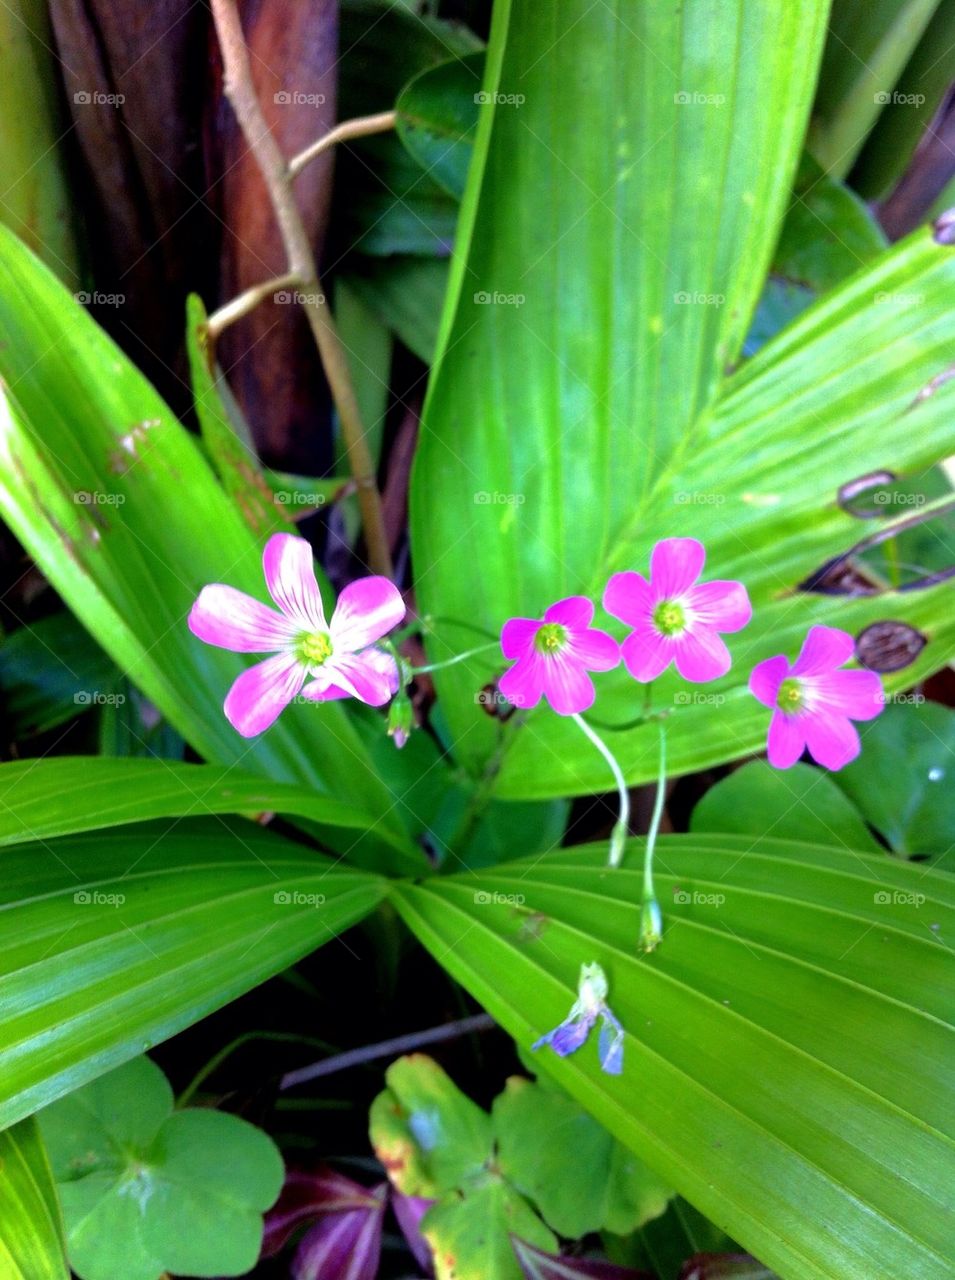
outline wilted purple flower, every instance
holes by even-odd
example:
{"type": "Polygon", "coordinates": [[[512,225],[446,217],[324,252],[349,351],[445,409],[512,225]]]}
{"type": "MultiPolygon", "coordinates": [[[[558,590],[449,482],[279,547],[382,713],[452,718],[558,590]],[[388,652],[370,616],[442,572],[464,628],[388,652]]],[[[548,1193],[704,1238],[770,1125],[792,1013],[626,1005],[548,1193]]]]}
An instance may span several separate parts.
{"type": "Polygon", "coordinates": [[[578,985],[578,996],[565,1019],[555,1028],[536,1041],[532,1047],[534,1051],[546,1043],[561,1057],[565,1057],[582,1047],[599,1017],[601,1023],[598,1044],[598,1055],[602,1070],[609,1074],[621,1074],[623,1066],[624,1032],[622,1026],[607,1005],[608,983],[603,970],[598,963],[582,965],[578,985]]]}
{"type": "Polygon", "coordinates": [[[526,1280],[569,1280],[573,1277],[582,1277],[586,1280],[653,1280],[651,1273],[619,1266],[601,1259],[595,1259],[554,1255],[546,1252],[512,1234],[510,1238],[514,1252],[526,1280]]]}
{"type": "Polygon", "coordinates": [[[375,707],[386,703],[399,687],[399,676],[394,657],[372,646],[404,618],[406,610],[399,591],[387,578],[374,576],[356,580],[342,590],[330,622],[326,622],[322,600],[315,576],[311,549],[306,540],[281,532],[270,537],[263,551],[265,583],[278,611],[228,585],[214,584],[204,587],[189,613],[188,628],[204,642],[237,652],[275,654],[239,675],[225,699],[224,712],[235,729],[245,737],[255,736],[268,728],[297,694],[316,701],[354,697],[375,707]]]}
{"type": "Polygon", "coordinates": [[[382,1227],[388,1191],[387,1182],[369,1189],[325,1166],[310,1172],[288,1172],[280,1199],[266,1216],[262,1257],[272,1256],[282,1248],[296,1228],[307,1222],[314,1223],[301,1239],[291,1266],[292,1280],[376,1280],[380,1256],[382,1227]]]}
{"type": "Polygon", "coordinates": [[[543,619],[511,618],[502,628],[501,645],[504,657],[515,663],[498,681],[499,692],[518,708],[534,708],[544,695],[553,710],[562,715],[578,714],[590,707],[596,695],[588,671],[608,671],[619,664],[620,651],[616,641],[606,632],[590,627],[594,612],[594,604],[587,597],[575,596],[558,601],[546,610],[543,619]]]}
{"type": "Polygon", "coordinates": [[[705,548],[694,538],[669,538],[656,543],[651,555],[651,580],[631,570],[611,576],[603,598],[604,609],[634,628],[622,645],[622,656],[627,669],[636,680],[646,683],[655,680],[673,661],[684,680],[701,683],[727,674],[731,664],[730,654],[719,633],[740,631],[750,620],[753,611],[745,588],[741,583],[728,580],[697,583],[705,562],[705,548]]]}
{"type": "Polygon", "coordinates": [[[768,733],[768,758],[771,765],[782,770],[795,764],[807,747],[815,762],[836,772],[860,753],[859,735],[851,721],[873,719],[885,706],[880,676],[872,671],[838,669],[854,655],[854,640],[850,634],[838,629],[817,625],[810,628],[797,660],[791,665],[783,654],[763,661],[752,670],[748,688],[761,703],[774,709],[768,733]]]}

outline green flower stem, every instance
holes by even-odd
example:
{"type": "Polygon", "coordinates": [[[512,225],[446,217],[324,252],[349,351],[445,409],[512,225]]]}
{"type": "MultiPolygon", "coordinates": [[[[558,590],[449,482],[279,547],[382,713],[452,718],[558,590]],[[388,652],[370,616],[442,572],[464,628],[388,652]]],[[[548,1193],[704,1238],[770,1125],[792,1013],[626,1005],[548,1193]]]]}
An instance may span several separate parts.
{"type": "Polygon", "coordinates": [[[611,868],[619,866],[623,856],[626,840],[629,833],[630,807],[629,790],[617,760],[605,743],[580,714],[573,714],[571,717],[606,760],[613,774],[617,786],[620,803],[618,820],[613,829],[611,835],[608,864],[611,868]]]}
{"type": "Polygon", "coordinates": [[[499,648],[498,640],[485,644],[458,654],[451,658],[422,666],[409,668],[411,675],[423,674],[449,667],[466,660],[491,648],[499,648]]]}
{"type": "Polygon", "coordinates": [[[662,917],[655,893],[653,874],[653,857],[664,806],[666,790],[666,735],[665,720],[660,720],[660,745],[659,766],[654,806],[645,846],[643,884],[640,923],[640,948],[647,952],[653,951],[662,938],[662,917]]]}

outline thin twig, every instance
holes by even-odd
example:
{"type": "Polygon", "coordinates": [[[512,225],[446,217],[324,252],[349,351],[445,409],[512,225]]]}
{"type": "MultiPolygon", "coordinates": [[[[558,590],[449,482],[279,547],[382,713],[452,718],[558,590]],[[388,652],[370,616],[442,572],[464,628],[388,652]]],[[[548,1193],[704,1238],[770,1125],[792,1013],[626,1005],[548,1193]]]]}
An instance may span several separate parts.
{"type": "Polygon", "coordinates": [[[293,179],[314,159],[336,145],[354,139],[390,131],[395,127],[397,114],[394,110],[342,122],[290,160],[287,167],[288,175],[293,179]]]}
{"type": "Polygon", "coordinates": [[[206,332],[211,343],[215,343],[226,328],[252,311],[263,301],[275,292],[291,288],[299,284],[297,278],[291,274],[285,274],[250,287],[211,314],[206,323],[206,332]]]}
{"type": "Polygon", "coordinates": [[[489,1014],[478,1014],[452,1023],[405,1035],[343,1053],[285,1074],[281,1079],[279,1089],[285,1090],[321,1077],[327,1076],[348,1068],[382,1058],[410,1052],[424,1046],[447,1041],[470,1033],[491,1030],[496,1024],[489,1014]]]}
{"type": "Polygon", "coordinates": [[[243,134],[265,182],[287,256],[288,273],[298,282],[306,315],[315,340],[338,415],[349,466],[356,483],[370,566],[376,572],[391,577],[393,572],[371,454],[368,447],[344,346],[336,330],[320,281],[310,241],[293,194],[288,165],[269,127],[254,89],[249,56],[235,0],[212,0],[212,11],[223,60],[225,94],[232,105],[243,134]]]}

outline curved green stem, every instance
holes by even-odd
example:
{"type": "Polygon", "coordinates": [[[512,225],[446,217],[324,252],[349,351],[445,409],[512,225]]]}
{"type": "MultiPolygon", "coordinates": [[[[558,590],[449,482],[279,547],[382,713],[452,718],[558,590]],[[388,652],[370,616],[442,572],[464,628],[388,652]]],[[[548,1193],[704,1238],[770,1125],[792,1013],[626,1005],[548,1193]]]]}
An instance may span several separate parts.
{"type": "Polygon", "coordinates": [[[626,840],[629,833],[630,805],[629,790],[617,760],[605,743],[579,713],[571,717],[606,760],[613,774],[617,787],[620,801],[619,816],[611,834],[608,864],[611,868],[619,866],[623,856],[626,840]]]}
{"type": "Polygon", "coordinates": [[[416,667],[409,667],[410,675],[423,674],[449,667],[466,660],[491,648],[498,648],[500,643],[496,640],[456,655],[452,658],[416,667]]]}
{"type": "Polygon", "coordinates": [[[640,948],[647,952],[651,952],[662,939],[662,917],[655,893],[653,877],[653,859],[656,842],[664,807],[666,791],[666,734],[665,721],[660,720],[660,750],[658,775],[653,810],[645,847],[640,928],[640,948]]]}

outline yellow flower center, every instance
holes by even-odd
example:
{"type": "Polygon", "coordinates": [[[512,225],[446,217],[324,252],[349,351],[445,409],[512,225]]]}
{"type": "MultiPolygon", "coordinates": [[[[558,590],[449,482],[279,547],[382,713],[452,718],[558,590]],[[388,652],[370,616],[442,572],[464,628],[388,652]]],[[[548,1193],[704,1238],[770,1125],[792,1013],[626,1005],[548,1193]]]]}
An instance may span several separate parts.
{"type": "Polygon", "coordinates": [[[798,711],[803,701],[803,695],[799,680],[792,678],[786,678],[781,682],[777,696],[777,707],[785,712],[792,714],[798,711]]]}
{"type": "Polygon", "coordinates": [[[535,644],[538,650],[543,653],[553,653],[562,647],[566,639],[566,628],[559,624],[543,624],[536,633],[535,644]]]}
{"type": "Polygon", "coordinates": [[[667,636],[673,636],[684,629],[686,623],[685,612],[678,602],[665,600],[658,603],[653,614],[653,621],[657,629],[667,636]]]}
{"type": "Polygon", "coordinates": [[[329,635],[325,633],[311,633],[305,635],[300,642],[300,651],[304,659],[311,664],[320,666],[325,663],[332,654],[333,650],[329,635]]]}

